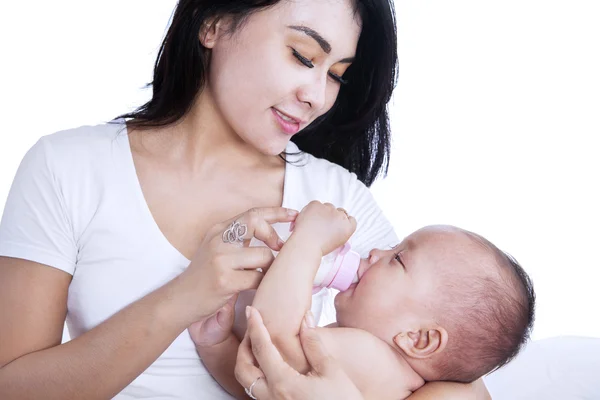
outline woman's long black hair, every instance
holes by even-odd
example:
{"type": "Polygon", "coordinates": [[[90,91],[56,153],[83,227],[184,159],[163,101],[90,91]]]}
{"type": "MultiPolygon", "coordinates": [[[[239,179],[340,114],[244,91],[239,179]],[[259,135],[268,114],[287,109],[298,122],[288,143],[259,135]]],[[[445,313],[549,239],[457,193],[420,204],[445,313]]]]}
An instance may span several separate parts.
{"type": "MultiPolygon", "coordinates": [[[[359,39],[355,61],[344,74],[344,79],[350,83],[341,87],[337,100],[332,109],[292,138],[301,150],[335,163],[355,173],[369,187],[381,173],[387,173],[391,143],[390,127],[387,106],[396,82],[397,68],[397,47],[395,18],[392,0],[355,0],[355,10],[362,22],[362,31],[359,39]]],[[[178,121],[190,110],[197,95],[205,84],[208,63],[206,50],[199,41],[200,28],[208,21],[227,15],[233,17],[235,29],[253,12],[275,5],[282,0],[180,0],[175,10],[172,21],[158,54],[152,83],[153,95],[151,100],[133,112],[117,117],[127,119],[130,127],[157,127],[169,125],[178,121]]]]}

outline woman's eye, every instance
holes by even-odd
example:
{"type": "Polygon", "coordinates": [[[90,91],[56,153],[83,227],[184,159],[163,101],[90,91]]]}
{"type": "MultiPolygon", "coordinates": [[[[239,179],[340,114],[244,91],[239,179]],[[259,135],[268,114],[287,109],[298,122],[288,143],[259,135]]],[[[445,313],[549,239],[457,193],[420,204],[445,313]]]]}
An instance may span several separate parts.
{"type": "Polygon", "coordinates": [[[336,74],[330,72],[329,75],[330,77],[339,83],[343,85],[349,84],[348,83],[348,81],[344,79],[340,76],[336,74]]]}
{"type": "MultiPolygon", "coordinates": [[[[292,52],[295,58],[299,61],[305,66],[309,68],[314,68],[314,63],[310,60],[302,55],[296,50],[292,48],[292,52]]],[[[327,74],[334,80],[339,83],[343,85],[345,85],[349,82],[340,76],[334,73],[330,72],[327,74]]]]}
{"type": "Polygon", "coordinates": [[[309,68],[314,68],[314,65],[310,60],[303,56],[296,50],[292,48],[293,55],[305,66],[309,68]]]}

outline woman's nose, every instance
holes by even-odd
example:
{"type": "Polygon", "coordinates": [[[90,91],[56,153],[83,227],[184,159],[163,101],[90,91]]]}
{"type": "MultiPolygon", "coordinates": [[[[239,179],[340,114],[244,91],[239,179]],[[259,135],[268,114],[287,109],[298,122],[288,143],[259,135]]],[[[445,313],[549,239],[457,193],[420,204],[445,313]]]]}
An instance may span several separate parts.
{"type": "Polygon", "coordinates": [[[320,76],[316,76],[311,82],[307,83],[300,88],[299,88],[297,96],[300,101],[308,105],[312,110],[317,111],[321,110],[325,106],[326,96],[326,89],[327,79],[320,76]]]}

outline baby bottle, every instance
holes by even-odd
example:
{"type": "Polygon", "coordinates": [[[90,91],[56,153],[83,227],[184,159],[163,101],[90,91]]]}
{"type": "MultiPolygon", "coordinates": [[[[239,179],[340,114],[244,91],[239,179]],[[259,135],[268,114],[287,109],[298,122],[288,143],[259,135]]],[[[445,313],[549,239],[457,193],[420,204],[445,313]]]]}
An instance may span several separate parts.
{"type": "Polygon", "coordinates": [[[358,270],[361,258],[359,254],[351,249],[350,243],[346,243],[345,245],[335,250],[331,253],[323,257],[315,278],[313,285],[313,293],[317,293],[323,288],[331,288],[343,291],[347,290],[352,283],[358,282],[358,270]]]}

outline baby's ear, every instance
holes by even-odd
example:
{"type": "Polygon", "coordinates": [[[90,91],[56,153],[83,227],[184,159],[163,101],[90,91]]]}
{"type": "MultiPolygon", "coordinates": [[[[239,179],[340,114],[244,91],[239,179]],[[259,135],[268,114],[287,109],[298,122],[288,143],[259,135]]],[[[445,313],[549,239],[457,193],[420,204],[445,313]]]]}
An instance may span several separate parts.
{"type": "Polygon", "coordinates": [[[401,332],[394,337],[394,344],[403,351],[408,357],[416,359],[424,359],[432,357],[433,355],[441,353],[446,347],[448,340],[448,333],[443,327],[438,326],[431,328],[424,328],[417,330],[413,330],[405,332],[401,332]]]}

